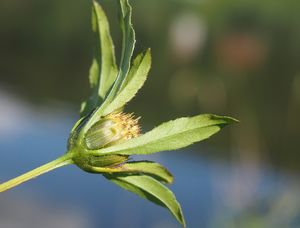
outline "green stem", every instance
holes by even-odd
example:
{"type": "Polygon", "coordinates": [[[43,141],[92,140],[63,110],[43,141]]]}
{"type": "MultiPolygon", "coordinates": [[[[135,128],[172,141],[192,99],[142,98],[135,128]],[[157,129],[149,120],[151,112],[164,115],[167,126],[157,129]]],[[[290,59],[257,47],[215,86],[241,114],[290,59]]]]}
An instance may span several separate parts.
{"type": "Polygon", "coordinates": [[[50,162],[30,171],[10,180],[4,183],[0,184],[0,192],[3,192],[23,183],[38,176],[55,169],[73,163],[71,158],[71,154],[68,153],[50,162]]]}

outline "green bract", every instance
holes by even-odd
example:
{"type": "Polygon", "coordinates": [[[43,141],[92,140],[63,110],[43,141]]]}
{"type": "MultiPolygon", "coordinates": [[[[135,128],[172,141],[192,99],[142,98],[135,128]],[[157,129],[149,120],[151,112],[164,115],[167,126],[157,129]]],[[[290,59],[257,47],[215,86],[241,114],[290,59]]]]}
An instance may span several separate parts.
{"type": "Polygon", "coordinates": [[[81,117],[72,129],[68,143],[67,153],[61,157],[49,163],[0,185],[0,193],[19,184],[51,170],[69,164],[74,164],[85,171],[102,174],[109,180],[125,189],[168,209],[178,221],[185,227],[185,223],[181,208],[174,195],[163,183],[172,183],[173,177],[162,165],[148,161],[127,162],[130,155],[149,154],[162,151],[179,149],[208,138],[219,131],[223,127],[237,121],[233,118],[208,114],[176,119],[162,124],[145,134],[141,134],[137,119],[131,114],[123,113],[124,106],[132,99],[143,85],[149,72],[151,64],[151,53],[149,49],[139,55],[132,61],[132,57],[135,44],[135,34],[131,22],[131,16],[132,10],[128,0],[118,0],[119,17],[122,33],[122,49],[119,67],[117,67],[113,42],[110,33],[108,20],[102,8],[97,2],[93,0],[92,15],[92,27],[95,38],[95,50],[89,77],[92,90],[92,94],[89,99],[82,104],[81,117]]]}

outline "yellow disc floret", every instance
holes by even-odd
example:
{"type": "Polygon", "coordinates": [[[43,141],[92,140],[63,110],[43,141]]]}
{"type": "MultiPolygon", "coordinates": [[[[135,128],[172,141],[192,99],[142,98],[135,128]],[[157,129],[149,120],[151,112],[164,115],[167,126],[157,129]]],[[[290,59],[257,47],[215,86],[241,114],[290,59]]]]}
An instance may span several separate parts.
{"type": "Polygon", "coordinates": [[[134,114],[127,114],[120,112],[116,113],[112,113],[102,118],[91,127],[87,132],[85,136],[85,141],[87,148],[93,150],[98,149],[117,144],[136,137],[140,134],[140,128],[138,124],[139,118],[134,118],[134,114]]]}

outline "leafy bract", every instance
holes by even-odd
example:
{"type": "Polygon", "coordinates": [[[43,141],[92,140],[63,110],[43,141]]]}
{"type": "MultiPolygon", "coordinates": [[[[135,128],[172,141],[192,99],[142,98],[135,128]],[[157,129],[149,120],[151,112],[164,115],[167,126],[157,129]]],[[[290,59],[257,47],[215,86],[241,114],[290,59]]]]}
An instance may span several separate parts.
{"type": "Polygon", "coordinates": [[[132,9],[128,1],[129,0],[120,0],[118,1],[119,9],[120,25],[122,33],[122,50],[120,63],[118,76],[113,86],[104,103],[103,106],[107,105],[114,99],[120,88],[128,73],[130,67],[131,59],[133,52],[136,40],[135,39],[135,33],[131,22],[132,10],[132,9]]]}
{"type": "Polygon", "coordinates": [[[120,90],[113,101],[107,106],[103,112],[103,115],[106,115],[112,112],[121,108],[134,97],[137,92],[143,85],[146,79],[151,66],[151,53],[149,48],[146,52],[141,54],[137,56],[133,62],[133,64],[127,76],[124,80],[120,89],[120,90]]]}
{"type": "Polygon", "coordinates": [[[94,167],[91,169],[95,172],[104,173],[117,173],[126,175],[131,174],[146,174],[150,176],[151,176],[159,181],[166,183],[172,183],[173,181],[173,177],[172,175],[166,168],[159,164],[154,162],[148,161],[138,161],[136,162],[128,162],[121,165],[119,165],[115,167],[94,167]]]}
{"type": "Polygon", "coordinates": [[[118,72],[115,59],[115,55],[113,42],[110,33],[109,24],[106,16],[101,6],[95,1],[93,1],[92,14],[92,28],[95,38],[94,37],[95,42],[94,46],[95,48],[94,52],[94,56],[89,76],[92,90],[92,95],[89,99],[83,106],[82,111],[82,115],[86,115],[98,106],[99,106],[104,99],[107,93],[116,79],[118,72]]]}
{"type": "Polygon", "coordinates": [[[100,5],[95,2],[97,1],[94,1],[95,8],[95,12],[97,16],[98,20],[98,26],[101,44],[101,56],[102,54],[101,63],[101,72],[100,76],[99,95],[102,99],[104,99],[107,93],[114,82],[117,76],[118,71],[117,68],[115,57],[113,41],[112,40],[109,29],[109,24],[106,17],[104,12],[100,5]]]}
{"type": "Polygon", "coordinates": [[[124,143],[119,144],[106,148],[94,151],[94,154],[102,155],[107,154],[121,154],[125,155],[142,154],[149,154],[167,150],[173,150],[185,147],[195,142],[203,140],[208,138],[212,135],[216,133],[223,127],[231,123],[237,122],[236,120],[229,117],[218,116],[209,114],[199,115],[194,117],[186,118],[188,117],[178,119],[164,123],[143,135],[139,137],[129,140],[124,143]]]}
{"type": "Polygon", "coordinates": [[[185,227],[185,222],[181,208],[174,195],[171,191],[158,181],[149,176],[143,175],[138,175],[120,176],[112,174],[105,174],[104,176],[108,179],[121,187],[138,195],[141,197],[151,201],[155,203],[168,209],[177,220],[185,227]]]}
{"type": "Polygon", "coordinates": [[[113,85],[105,99],[101,105],[96,110],[93,114],[84,129],[88,129],[94,123],[103,116],[103,111],[113,100],[119,91],[122,84],[128,74],[130,67],[131,59],[133,52],[135,44],[135,33],[131,21],[132,9],[128,1],[129,0],[119,0],[118,2],[120,17],[120,24],[122,32],[122,50],[120,64],[118,74],[116,79],[113,85]]]}

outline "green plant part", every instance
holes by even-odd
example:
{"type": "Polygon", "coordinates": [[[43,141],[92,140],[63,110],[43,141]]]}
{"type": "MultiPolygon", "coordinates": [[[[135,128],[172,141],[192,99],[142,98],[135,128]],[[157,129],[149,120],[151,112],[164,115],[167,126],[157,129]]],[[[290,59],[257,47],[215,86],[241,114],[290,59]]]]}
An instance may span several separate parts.
{"type": "Polygon", "coordinates": [[[127,114],[123,112],[124,107],[136,94],[143,85],[147,77],[151,64],[151,54],[149,49],[137,56],[133,61],[131,60],[135,44],[135,34],[131,22],[131,16],[132,10],[128,0],[118,0],[118,5],[120,17],[120,23],[123,37],[121,59],[118,69],[116,63],[113,43],[110,34],[107,18],[102,8],[97,2],[93,0],[92,15],[92,26],[95,37],[95,50],[94,57],[90,71],[90,82],[92,89],[92,96],[82,104],[81,117],[71,131],[68,143],[67,151],[64,155],[53,161],[6,182],[0,185],[0,192],[3,192],[24,182],[56,168],[71,164],[75,164],[84,171],[101,174],[110,181],[131,192],[168,209],[181,225],[186,226],[181,208],[174,195],[163,183],[172,183],[173,179],[172,175],[160,164],[148,161],[128,161],[129,155],[150,154],[162,151],[179,149],[208,138],[227,125],[238,121],[233,118],[208,114],[176,119],[162,124],[145,134],[141,134],[138,119],[131,114],[127,114]]]}

